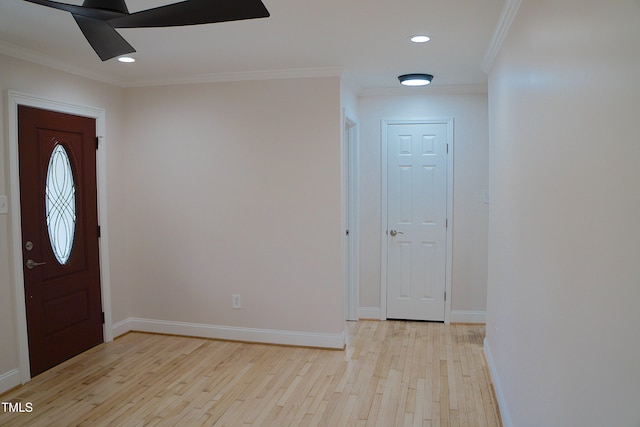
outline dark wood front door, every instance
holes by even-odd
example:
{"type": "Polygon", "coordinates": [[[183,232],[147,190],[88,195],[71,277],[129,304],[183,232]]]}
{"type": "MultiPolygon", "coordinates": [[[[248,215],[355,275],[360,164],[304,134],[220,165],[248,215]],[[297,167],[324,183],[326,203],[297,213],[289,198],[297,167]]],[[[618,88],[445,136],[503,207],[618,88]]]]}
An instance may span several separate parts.
{"type": "Polygon", "coordinates": [[[96,125],[94,119],[22,106],[18,106],[19,133],[18,137],[23,262],[30,366],[32,377],[104,341],[103,336],[98,241],[96,160],[96,125]]]}

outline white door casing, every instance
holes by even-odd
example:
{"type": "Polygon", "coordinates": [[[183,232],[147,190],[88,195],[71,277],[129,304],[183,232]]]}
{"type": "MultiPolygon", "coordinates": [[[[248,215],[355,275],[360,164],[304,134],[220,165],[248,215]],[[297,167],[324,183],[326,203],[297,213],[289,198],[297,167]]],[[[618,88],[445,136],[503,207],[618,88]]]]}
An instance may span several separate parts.
{"type": "Polygon", "coordinates": [[[448,321],[450,308],[445,298],[450,286],[450,230],[449,224],[451,177],[452,119],[406,120],[383,121],[382,128],[383,156],[382,261],[381,317],[386,318],[438,321],[448,321]]]}
{"type": "Polygon", "coordinates": [[[358,124],[343,109],[343,196],[345,232],[344,238],[345,244],[345,260],[346,264],[345,273],[345,308],[345,319],[355,321],[359,319],[359,288],[358,235],[358,145],[357,136],[358,124]]]}

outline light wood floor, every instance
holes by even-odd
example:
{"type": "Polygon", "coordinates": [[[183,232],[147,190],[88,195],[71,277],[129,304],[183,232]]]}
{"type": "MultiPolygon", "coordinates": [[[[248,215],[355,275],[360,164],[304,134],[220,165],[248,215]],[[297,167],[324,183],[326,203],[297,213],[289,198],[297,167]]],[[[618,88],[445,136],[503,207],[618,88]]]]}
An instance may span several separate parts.
{"type": "Polygon", "coordinates": [[[0,406],[0,425],[33,426],[141,426],[146,425],[179,426],[348,426],[497,427],[501,425],[487,367],[482,352],[484,326],[392,321],[348,322],[349,344],[346,351],[340,351],[217,341],[194,338],[132,333],[97,347],[38,376],[21,388],[0,396],[1,402],[32,402],[32,413],[3,413],[0,406]]]}

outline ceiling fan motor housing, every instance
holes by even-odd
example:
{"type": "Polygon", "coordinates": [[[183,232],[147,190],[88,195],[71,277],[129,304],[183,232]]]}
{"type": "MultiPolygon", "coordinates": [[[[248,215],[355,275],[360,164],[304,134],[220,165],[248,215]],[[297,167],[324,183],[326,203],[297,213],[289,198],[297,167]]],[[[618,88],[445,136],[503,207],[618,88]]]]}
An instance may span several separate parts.
{"type": "Polygon", "coordinates": [[[100,9],[118,12],[128,14],[129,12],[124,0],[85,0],[82,6],[87,8],[100,9]]]}

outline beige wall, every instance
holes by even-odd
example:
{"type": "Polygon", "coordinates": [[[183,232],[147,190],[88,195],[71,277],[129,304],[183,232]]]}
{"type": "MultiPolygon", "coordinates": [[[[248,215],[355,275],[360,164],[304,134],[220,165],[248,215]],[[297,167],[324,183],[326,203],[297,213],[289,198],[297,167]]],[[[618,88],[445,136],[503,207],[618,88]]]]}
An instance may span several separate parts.
{"type": "Polygon", "coordinates": [[[126,90],[127,146],[124,166],[126,186],[126,274],[131,292],[130,313],[141,318],[248,328],[340,334],[344,331],[344,297],[342,243],[340,120],[340,80],[336,77],[138,88],[126,90]],[[242,309],[232,310],[232,293],[241,295],[242,309]]]}
{"type": "Polygon", "coordinates": [[[483,191],[488,190],[488,137],[487,94],[424,94],[420,95],[386,96],[364,96],[359,99],[360,141],[360,295],[361,317],[376,317],[380,308],[381,185],[381,119],[433,118],[454,117],[454,154],[452,296],[452,321],[462,321],[483,318],[486,304],[488,205],[483,203],[483,191]]]}
{"type": "Polygon", "coordinates": [[[490,121],[491,204],[487,342],[493,360],[495,380],[502,395],[502,412],[506,427],[560,426],[565,427],[604,426],[635,427],[640,426],[640,347],[638,329],[640,322],[640,246],[640,169],[637,164],[640,157],[640,86],[637,79],[640,72],[640,2],[631,0],[609,2],[577,0],[562,1],[524,0],[490,73],[489,91],[490,121]]]}

